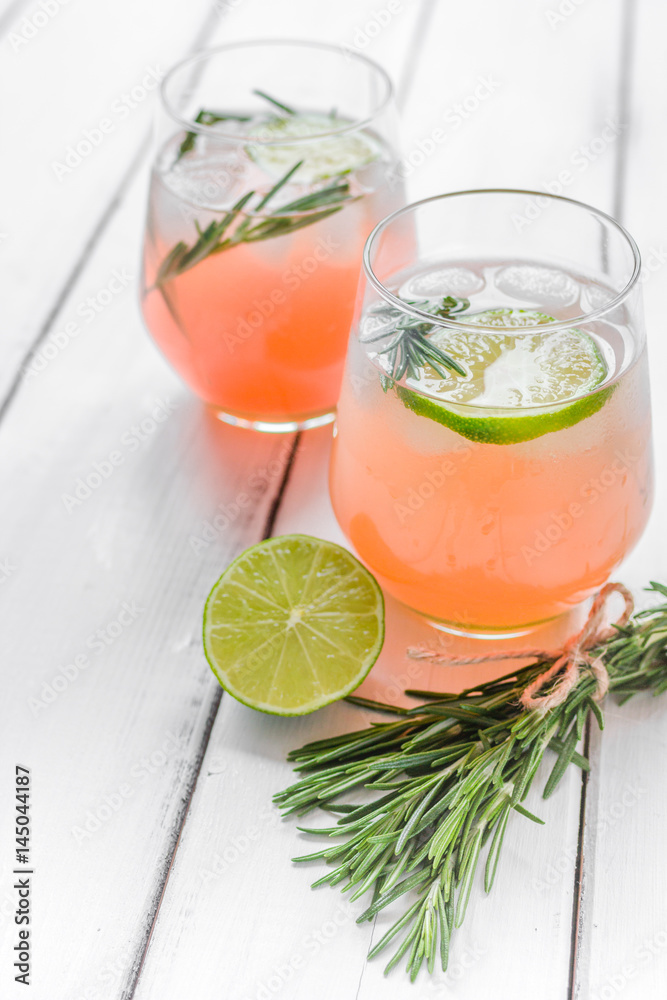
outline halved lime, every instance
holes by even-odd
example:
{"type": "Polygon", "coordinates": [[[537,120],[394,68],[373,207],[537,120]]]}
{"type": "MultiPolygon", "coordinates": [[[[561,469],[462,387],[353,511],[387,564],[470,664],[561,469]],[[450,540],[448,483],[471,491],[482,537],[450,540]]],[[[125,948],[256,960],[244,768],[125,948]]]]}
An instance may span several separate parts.
{"type": "Polygon", "coordinates": [[[309,713],[347,695],[362,682],[379,656],[384,637],[384,605],[382,593],[373,576],[346,550],[335,544],[305,535],[296,534],[271,538],[246,550],[226,569],[209,594],[204,611],[204,650],[212,670],[224,689],[245,705],[267,713],[290,716],[309,713]]]}
{"type": "Polygon", "coordinates": [[[358,170],[379,158],[380,146],[368,134],[360,132],[335,134],[336,129],[347,127],[351,122],[333,116],[318,114],[297,114],[284,117],[272,119],[262,127],[262,138],[267,140],[294,139],[333,133],[310,142],[268,145],[250,142],[247,147],[248,155],[271,176],[278,179],[300,160],[304,161],[294,180],[308,184],[358,170]]]}
{"type": "Polygon", "coordinates": [[[548,315],[531,310],[502,308],[458,317],[469,324],[492,327],[477,334],[451,329],[440,329],[431,335],[432,342],[465,366],[470,374],[466,379],[452,373],[445,378],[428,366],[421,369],[419,381],[408,379],[407,384],[429,395],[423,396],[403,386],[397,386],[398,395],[409,409],[442,423],[470,440],[498,444],[511,444],[532,439],[553,431],[569,427],[599,410],[614,390],[611,386],[592,392],[608,375],[608,367],[593,337],[576,328],[540,332],[539,327],[554,320],[548,315]],[[526,328],[536,328],[534,333],[527,333],[526,328]],[[514,334],[509,331],[520,328],[522,332],[514,334]],[[472,406],[481,408],[472,415],[472,406]]]}

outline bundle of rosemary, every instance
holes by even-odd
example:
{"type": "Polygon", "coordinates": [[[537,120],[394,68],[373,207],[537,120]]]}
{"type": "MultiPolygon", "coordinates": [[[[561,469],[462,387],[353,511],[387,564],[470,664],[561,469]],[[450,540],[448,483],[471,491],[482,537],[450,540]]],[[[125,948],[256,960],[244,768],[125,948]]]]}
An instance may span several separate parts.
{"type": "MultiPolygon", "coordinates": [[[[590,714],[604,727],[599,700],[609,688],[622,703],[640,691],[667,691],[667,603],[651,608],[612,628],[596,628],[603,604],[612,591],[628,592],[619,585],[606,585],[587,627],[562,652],[458,694],[437,694],[425,691],[406,692],[426,702],[410,710],[351,696],[349,702],[399,717],[363,730],[312,743],[290,754],[302,779],[274,798],[286,813],[304,814],[316,808],[341,816],[335,825],[326,829],[303,829],[305,833],[337,839],[333,844],[295,861],[324,860],[335,867],[313,885],[344,883],[355,899],[372,890],[372,900],[357,922],[373,919],[381,910],[404,898],[404,911],[368,955],[371,959],[403,934],[385,972],[407,955],[407,969],[413,982],[424,962],[432,973],[438,953],[443,970],[447,968],[451,933],[464,919],[479,859],[487,845],[484,878],[485,891],[491,890],[510,814],[514,812],[541,824],[522,804],[548,749],[558,755],[543,790],[545,799],[553,793],[569,764],[588,770],[588,761],[576,751],[590,714]],[[363,805],[338,801],[343,793],[362,788],[369,792],[363,805]]],[[[667,587],[652,582],[650,590],[667,598],[667,587]]]]}

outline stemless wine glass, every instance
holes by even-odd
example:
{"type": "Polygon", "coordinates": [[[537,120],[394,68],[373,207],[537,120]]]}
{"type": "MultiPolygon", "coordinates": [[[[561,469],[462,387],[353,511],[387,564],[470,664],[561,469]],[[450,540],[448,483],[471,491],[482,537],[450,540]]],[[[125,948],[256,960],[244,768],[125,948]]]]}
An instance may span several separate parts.
{"type": "Polygon", "coordinates": [[[431,198],[398,211],[378,225],[366,243],[362,284],[337,416],[331,472],[331,494],[338,521],[354,547],[390,593],[450,631],[478,635],[518,635],[573,608],[601,586],[644,531],[652,498],[651,425],[647,362],[639,285],[640,261],[636,243],[618,223],[600,211],[570,199],[506,190],[460,192],[431,198]]]}
{"type": "Polygon", "coordinates": [[[331,422],[338,395],[365,239],[379,220],[404,202],[396,167],[392,84],[384,70],[365,57],[327,44],[280,40],[233,43],[190,57],[172,69],[163,82],[158,150],[152,175],[145,246],[142,305],[145,322],[159,347],[187,383],[226,422],[267,431],[293,430],[331,422]]]}

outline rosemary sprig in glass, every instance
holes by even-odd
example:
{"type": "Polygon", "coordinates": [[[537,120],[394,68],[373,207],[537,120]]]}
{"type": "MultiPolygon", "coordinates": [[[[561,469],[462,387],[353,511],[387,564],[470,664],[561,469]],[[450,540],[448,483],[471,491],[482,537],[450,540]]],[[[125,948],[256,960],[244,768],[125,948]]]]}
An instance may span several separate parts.
{"type": "Polygon", "coordinates": [[[159,286],[185,272],[210,255],[216,254],[242,243],[249,243],[291,234],[299,229],[313,224],[339,211],[347,203],[357,198],[350,194],[350,184],[337,178],[326,186],[281,206],[270,214],[260,219],[253,218],[265,208],[283,186],[292,178],[304,161],[299,161],[286,172],[270,190],[253,207],[249,204],[256,195],[254,190],[247,192],[218,220],[212,222],[204,230],[195,222],[198,238],[190,247],[182,240],[176,244],[161,263],[154,285],[159,286]],[[248,212],[245,219],[232,230],[233,224],[244,209],[248,212]]]}
{"type": "MultiPolygon", "coordinates": [[[[386,355],[391,377],[394,381],[399,381],[407,374],[415,380],[419,379],[419,367],[429,366],[445,379],[448,369],[462,376],[469,374],[462,366],[432,341],[429,337],[439,326],[400,311],[397,307],[386,305],[373,312],[372,317],[387,321],[383,327],[370,336],[362,336],[364,345],[383,341],[377,349],[378,354],[386,355]]],[[[435,303],[431,300],[406,301],[410,305],[441,318],[453,316],[467,309],[470,304],[468,299],[448,296],[435,303]]]]}
{"type": "MultiPolygon", "coordinates": [[[[338,176],[325,186],[283,205],[264,218],[258,220],[251,217],[262,211],[305,162],[301,160],[289,169],[266,194],[260,196],[253,190],[246,193],[218,220],[212,222],[203,230],[195,220],[198,238],[191,246],[180,240],[170,251],[160,265],[154,287],[159,287],[193,267],[207,257],[242,243],[254,242],[290,234],[303,227],[312,225],[340,210],[346,203],[357,199],[350,192],[349,183],[338,176]],[[247,217],[231,231],[239,215],[247,208],[247,217]],[[249,203],[256,197],[260,199],[254,207],[249,203]]],[[[210,111],[202,109],[195,118],[195,122],[209,126],[221,121],[231,120],[243,122],[252,120],[249,116],[210,111]]],[[[295,110],[260,90],[252,91],[280,110],[281,115],[273,115],[276,121],[295,114],[295,110]]],[[[188,132],[180,146],[176,162],[194,147],[197,133],[188,132]]]]}
{"type": "MultiPolygon", "coordinates": [[[[406,693],[429,700],[416,708],[404,709],[352,696],[347,700],[362,707],[399,716],[397,720],[310,744],[289,754],[302,778],[274,798],[285,812],[301,815],[317,808],[340,815],[337,824],[324,830],[301,828],[307,833],[336,839],[331,845],[295,861],[323,860],[335,867],[313,885],[342,884],[353,900],[372,890],[372,900],[357,921],[372,920],[381,910],[403,898],[403,913],[370,952],[369,959],[393,943],[397,947],[385,971],[390,971],[403,957],[413,982],[424,962],[432,973],[437,959],[446,970],[452,932],[463,922],[478,864],[485,848],[484,887],[492,888],[510,815],[515,812],[537,823],[543,822],[522,806],[547,749],[556,753],[556,760],[542,792],[545,799],[552,794],[570,763],[587,770],[589,762],[576,751],[590,713],[603,728],[603,712],[593,697],[598,682],[586,671],[563,703],[549,710],[522,710],[519,700],[524,689],[554,661],[545,660],[457,694],[406,693]],[[341,795],[353,789],[368,789],[367,801],[359,806],[338,801],[341,795]]],[[[613,638],[592,652],[603,657],[612,689],[622,703],[642,690],[659,694],[667,690],[667,603],[640,613],[613,638]]],[[[667,588],[654,582],[650,589],[667,598],[667,588]]]]}

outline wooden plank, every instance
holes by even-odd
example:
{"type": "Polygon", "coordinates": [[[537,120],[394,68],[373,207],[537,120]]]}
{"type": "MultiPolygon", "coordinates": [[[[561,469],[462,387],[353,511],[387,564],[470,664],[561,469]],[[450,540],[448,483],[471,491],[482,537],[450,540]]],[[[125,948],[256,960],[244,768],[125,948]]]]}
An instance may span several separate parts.
{"type": "MultiPolygon", "coordinates": [[[[1,616],[7,671],[0,710],[2,800],[9,803],[14,762],[25,764],[33,770],[35,996],[91,1000],[126,995],[134,979],[220,695],[201,654],[198,627],[205,595],[224,565],[241,549],[262,537],[294,439],[234,432],[207,415],[170,372],[148,340],[131,297],[124,296],[98,317],[94,332],[74,340],[62,355],[23,387],[4,420],[0,440],[0,480],[5,509],[0,532],[0,551],[11,569],[3,583],[1,616]]],[[[137,254],[146,178],[142,174],[63,310],[101,283],[123,255],[137,254]]],[[[4,868],[1,882],[0,993],[9,1000],[22,996],[23,985],[11,981],[14,934],[11,870],[4,868]]],[[[14,857],[12,830],[3,823],[0,855],[5,863],[14,857]]]]}
{"type": "MultiPolygon", "coordinates": [[[[664,819],[667,808],[663,761],[667,735],[667,708],[664,700],[640,697],[619,708],[608,705],[605,734],[595,736],[592,749],[593,777],[588,787],[586,809],[588,818],[584,852],[584,888],[574,997],[596,1000],[620,997],[631,1000],[664,993],[667,970],[667,873],[664,863],[664,819]]],[[[644,262],[643,283],[651,372],[661,372],[667,362],[667,350],[662,333],[667,280],[664,234],[660,223],[667,205],[661,173],[667,151],[663,130],[656,126],[666,112],[665,73],[661,44],[667,21],[663,7],[650,0],[642,0],[628,9],[636,15],[636,27],[631,20],[627,27],[628,49],[625,60],[631,72],[626,96],[629,112],[626,160],[620,179],[625,182],[618,199],[624,210],[622,219],[639,242],[644,262]]],[[[638,596],[650,579],[667,580],[667,540],[659,519],[667,504],[665,471],[667,459],[661,440],[667,426],[667,401],[654,377],[652,399],[656,446],[657,484],[654,513],[646,533],[620,574],[638,596]]]]}
{"type": "MultiPolygon", "coordinates": [[[[202,22],[212,15],[209,0],[195,0],[186,6],[175,1],[131,3],[127,1],[93,10],[80,3],[63,4],[52,0],[46,12],[38,3],[8,9],[2,40],[4,58],[0,62],[0,87],[6,96],[0,117],[3,134],[14,138],[3,163],[5,189],[13,195],[4,199],[0,224],[3,267],[0,279],[4,313],[4,335],[0,344],[0,403],[15,387],[17,375],[30,359],[31,348],[51,335],[54,313],[62,311],[64,288],[67,295],[118,204],[116,196],[136,167],[138,153],[145,151],[160,79],[166,70],[198,37],[202,22]]],[[[72,313],[63,319],[83,329],[87,322],[71,299],[72,313]]],[[[136,277],[136,261],[123,261],[136,277]]]]}
{"type": "Polygon", "coordinates": [[[613,201],[614,151],[623,123],[618,122],[617,93],[621,1],[589,0],[584,4],[571,4],[572,14],[558,15],[558,3],[532,4],[524,0],[493,4],[478,0],[453,11],[449,5],[436,5],[436,15],[428,31],[429,48],[417,61],[412,97],[403,114],[404,142],[403,170],[411,199],[479,186],[550,190],[609,209],[613,201]],[[619,130],[604,132],[610,139],[597,142],[609,122],[619,130]],[[445,58],[442,39],[447,39],[445,58]]]}
{"type": "MultiPolygon", "coordinates": [[[[224,994],[246,1000],[271,996],[356,998],[404,996],[407,986],[400,972],[380,984],[382,964],[364,965],[372,930],[353,926],[362,903],[341,909],[341,896],[331,890],[307,891],[317,869],[289,868],[286,857],[303,851],[306,841],[295,833],[293,823],[278,825],[269,805],[271,794],[291,780],[283,756],[293,745],[361,724],[359,714],[340,704],[300,721],[262,719],[223,698],[190,814],[172,870],[136,996],[140,1000],[180,996],[194,980],[202,997],[224,994]],[[193,973],[191,955],[205,955],[193,973]]],[[[542,9],[518,0],[501,8],[488,4],[435,6],[425,41],[410,70],[411,86],[403,116],[407,142],[404,172],[413,198],[446,189],[504,184],[541,188],[569,166],[614,113],[621,4],[591,3],[553,30],[542,9]],[[413,164],[408,157],[446,122],[446,137],[413,164]],[[490,77],[487,96],[474,90],[490,77]],[[474,39],[474,46],[454,43],[459,39],[474,39]],[[443,59],[442,39],[450,39],[443,59]]],[[[499,982],[508,995],[563,1000],[568,990],[581,779],[573,770],[552,802],[532,804],[548,823],[540,832],[517,819],[508,837],[503,866],[489,901],[478,890],[465,926],[458,934],[448,975],[419,980],[413,995],[470,998],[497,994],[499,982]]],[[[276,525],[276,532],[303,531],[343,542],[325,494],[329,436],[325,430],[304,435],[276,525]]],[[[407,662],[404,647],[428,635],[427,628],[389,601],[389,632],[383,655],[362,690],[372,696],[395,698],[409,684],[449,688],[466,683],[471,676],[407,662]]],[[[610,152],[575,172],[564,192],[611,207],[615,159],[610,152]]]]}

